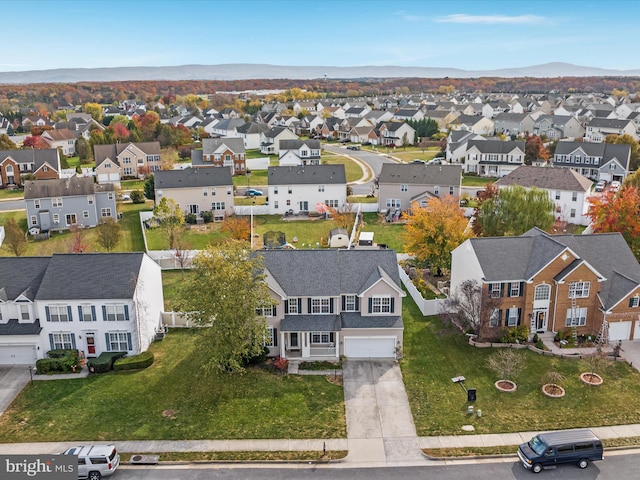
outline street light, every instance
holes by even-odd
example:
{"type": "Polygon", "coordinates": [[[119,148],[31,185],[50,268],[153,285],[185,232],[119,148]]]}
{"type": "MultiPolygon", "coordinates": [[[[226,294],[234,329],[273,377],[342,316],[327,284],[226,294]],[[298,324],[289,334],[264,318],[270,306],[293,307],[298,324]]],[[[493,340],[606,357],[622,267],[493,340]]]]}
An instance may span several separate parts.
{"type": "Polygon", "coordinates": [[[253,238],[254,234],[253,219],[253,207],[255,203],[255,197],[254,197],[250,206],[250,249],[253,250],[253,238]]]}
{"type": "Polygon", "coordinates": [[[29,368],[30,377],[30,381],[32,385],[33,383],[33,366],[30,365],[28,368],[29,368]]]}

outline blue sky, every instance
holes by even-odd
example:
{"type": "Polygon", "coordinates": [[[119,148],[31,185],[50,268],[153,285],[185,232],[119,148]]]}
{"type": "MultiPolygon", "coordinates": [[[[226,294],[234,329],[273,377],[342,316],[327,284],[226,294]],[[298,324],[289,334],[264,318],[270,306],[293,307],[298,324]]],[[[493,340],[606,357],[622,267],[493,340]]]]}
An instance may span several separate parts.
{"type": "Polygon", "coordinates": [[[279,65],[358,66],[365,65],[447,67],[469,70],[489,70],[533,65],[557,61],[586,66],[626,70],[640,68],[639,56],[635,54],[640,1],[547,0],[531,1],[514,0],[502,1],[302,0],[211,1],[95,0],[57,1],[14,0],[1,3],[4,45],[16,47],[0,55],[0,71],[131,66],[159,66],[193,64],[262,63],[279,65]]]}

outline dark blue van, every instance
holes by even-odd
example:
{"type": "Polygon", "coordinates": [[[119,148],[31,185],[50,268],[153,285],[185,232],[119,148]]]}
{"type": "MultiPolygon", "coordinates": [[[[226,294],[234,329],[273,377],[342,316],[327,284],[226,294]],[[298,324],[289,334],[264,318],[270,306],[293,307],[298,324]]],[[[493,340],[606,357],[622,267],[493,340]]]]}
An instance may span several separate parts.
{"type": "Polygon", "coordinates": [[[537,474],[545,468],[553,468],[561,464],[573,463],[583,469],[587,467],[590,461],[603,460],[603,446],[601,440],[590,430],[580,430],[558,431],[539,434],[534,437],[528,442],[520,445],[518,449],[518,456],[523,466],[537,474]]]}

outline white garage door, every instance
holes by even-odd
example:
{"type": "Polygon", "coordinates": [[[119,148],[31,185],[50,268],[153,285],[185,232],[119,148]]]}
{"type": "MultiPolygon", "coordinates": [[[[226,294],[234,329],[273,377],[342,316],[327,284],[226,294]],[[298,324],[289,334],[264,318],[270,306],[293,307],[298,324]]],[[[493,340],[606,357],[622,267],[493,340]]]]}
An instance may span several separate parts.
{"type": "Polygon", "coordinates": [[[395,337],[345,337],[344,342],[345,342],[344,353],[347,358],[395,358],[395,337]]]}
{"type": "Polygon", "coordinates": [[[21,364],[35,364],[36,358],[36,346],[12,345],[0,345],[0,364],[4,365],[21,364]]]}
{"type": "Polygon", "coordinates": [[[627,321],[625,322],[615,322],[609,323],[609,340],[612,341],[625,340],[629,340],[630,336],[631,327],[632,321],[627,321]]]}

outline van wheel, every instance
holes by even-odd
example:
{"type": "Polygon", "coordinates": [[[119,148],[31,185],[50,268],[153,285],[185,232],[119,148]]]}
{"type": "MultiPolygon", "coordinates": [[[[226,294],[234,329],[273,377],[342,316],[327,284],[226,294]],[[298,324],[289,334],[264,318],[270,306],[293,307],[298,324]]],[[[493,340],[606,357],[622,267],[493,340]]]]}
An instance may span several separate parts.
{"type": "Polygon", "coordinates": [[[101,479],[101,475],[100,472],[94,471],[93,471],[89,473],[88,478],[90,480],[99,480],[101,479]]]}
{"type": "Polygon", "coordinates": [[[579,468],[583,469],[587,467],[589,462],[588,461],[587,459],[581,459],[578,463],[579,468]]]}
{"type": "Polygon", "coordinates": [[[532,472],[535,473],[540,473],[543,469],[542,465],[538,463],[532,466],[532,472]]]}

